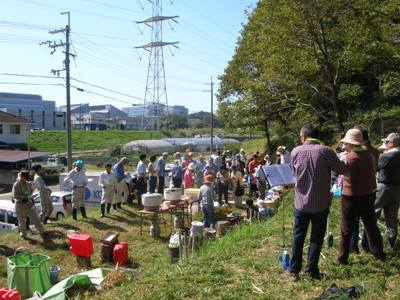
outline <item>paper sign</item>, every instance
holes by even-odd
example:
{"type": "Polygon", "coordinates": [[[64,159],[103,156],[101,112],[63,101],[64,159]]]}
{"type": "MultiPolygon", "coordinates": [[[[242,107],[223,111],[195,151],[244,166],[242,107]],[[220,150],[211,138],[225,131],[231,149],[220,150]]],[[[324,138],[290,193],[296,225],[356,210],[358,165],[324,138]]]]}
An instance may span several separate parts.
{"type": "Polygon", "coordinates": [[[280,164],[278,165],[271,165],[263,167],[263,169],[266,175],[267,175],[267,179],[271,187],[274,186],[294,186],[296,183],[296,179],[292,176],[292,171],[289,164],[280,164]]]}

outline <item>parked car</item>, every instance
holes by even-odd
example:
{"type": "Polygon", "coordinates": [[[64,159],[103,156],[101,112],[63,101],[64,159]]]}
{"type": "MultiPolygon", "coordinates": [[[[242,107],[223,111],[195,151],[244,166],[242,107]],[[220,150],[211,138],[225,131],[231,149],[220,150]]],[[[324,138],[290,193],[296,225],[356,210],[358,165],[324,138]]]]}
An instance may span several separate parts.
{"type": "MultiPolygon", "coordinates": [[[[50,215],[50,219],[62,220],[65,217],[69,214],[70,214],[72,206],[72,193],[70,192],[66,192],[62,191],[60,192],[52,192],[50,197],[54,208],[52,214],[50,215]]],[[[41,211],[41,203],[40,205],[41,200],[39,195],[37,192],[34,196],[36,211],[37,211],[39,215],[41,211]]]]}

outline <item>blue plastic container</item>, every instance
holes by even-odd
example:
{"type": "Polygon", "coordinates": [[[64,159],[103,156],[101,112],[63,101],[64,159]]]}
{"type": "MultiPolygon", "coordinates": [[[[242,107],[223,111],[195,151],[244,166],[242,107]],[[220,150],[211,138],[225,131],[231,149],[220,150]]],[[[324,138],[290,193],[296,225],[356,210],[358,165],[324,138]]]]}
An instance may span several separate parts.
{"type": "Polygon", "coordinates": [[[282,255],[282,266],[283,270],[289,269],[288,268],[290,263],[290,256],[288,252],[288,251],[285,250],[282,255]]]}
{"type": "Polygon", "coordinates": [[[53,286],[59,282],[58,277],[61,269],[60,265],[52,265],[50,269],[50,281],[53,286]]]}

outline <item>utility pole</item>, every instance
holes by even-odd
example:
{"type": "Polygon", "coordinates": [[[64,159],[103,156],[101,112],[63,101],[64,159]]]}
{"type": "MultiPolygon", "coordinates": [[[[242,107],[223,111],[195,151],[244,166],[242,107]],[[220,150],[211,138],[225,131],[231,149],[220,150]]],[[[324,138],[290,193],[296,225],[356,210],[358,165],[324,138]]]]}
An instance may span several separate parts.
{"type": "Polygon", "coordinates": [[[214,127],[214,123],[213,104],[214,88],[214,84],[212,76],[211,77],[211,82],[205,85],[210,85],[210,90],[202,90],[205,92],[210,92],[211,96],[211,107],[210,114],[211,112],[210,123],[210,154],[212,154],[214,145],[213,141],[214,137],[213,138],[214,127]]]}
{"type": "MultiPolygon", "coordinates": [[[[138,25],[143,24],[151,28],[151,42],[139,47],[134,47],[137,49],[144,49],[150,53],[149,58],[144,105],[143,103],[142,126],[143,131],[146,127],[145,123],[146,107],[146,102],[149,101],[154,110],[154,114],[157,120],[157,130],[160,130],[160,117],[162,112],[161,105],[161,100],[165,100],[167,119],[167,123],[169,123],[169,111],[166,84],[163,47],[170,46],[179,47],[175,46],[180,42],[163,42],[163,21],[172,21],[177,23],[176,19],[180,16],[162,16],[162,4],[163,0],[146,0],[152,4],[152,17],[146,19],[142,21],[136,21],[138,25]]],[[[152,114],[151,110],[148,110],[147,114],[152,114]]]]}
{"type": "Polygon", "coordinates": [[[68,19],[68,24],[63,28],[57,30],[49,31],[49,34],[65,33],[66,38],[65,42],[60,41],[59,43],[48,41],[39,44],[48,44],[48,47],[53,49],[51,53],[53,55],[57,48],[61,47],[65,47],[65,52],[64,68],[60,70],[51,70],[52,74],[59,76],[62,71],[66,71],[66,111],[67,143],[67,167],[69,172],[72,168],[72,135],[71,112],[71,106],[70,83],[70,56],[75,57],[75,54],[70,54],[70,12],[69,11],[65,12],[61,12],[61,15],[67,15],[68,19]]]}

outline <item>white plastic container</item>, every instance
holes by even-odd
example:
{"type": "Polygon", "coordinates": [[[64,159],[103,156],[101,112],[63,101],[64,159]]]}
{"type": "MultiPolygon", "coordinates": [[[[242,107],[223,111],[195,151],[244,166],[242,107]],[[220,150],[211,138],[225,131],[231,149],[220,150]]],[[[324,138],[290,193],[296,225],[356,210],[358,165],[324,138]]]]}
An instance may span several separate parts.
{"type": "Polygon", "coordinates": [[[162,195],[157,193],[145,193],[147,194],[142,194],[142,196],[141,200],[145,210],[152,211],[158,211],[160,206],[162,202],[162,195]]]}
{"type": "Polygon", "coordinates": [[[203,222],[199,221],[194,221],[190,224],[192,224],[190,231],[190,235],[193,237],[196,237],[203,236],[204,225],[203,222]]]}
{"type": "Polygon", "coordinates": [[[164,191],[164,200],[173,201],[179,201],[181,197],[181,189],[179,188],[165,188],[164,191]]]}

